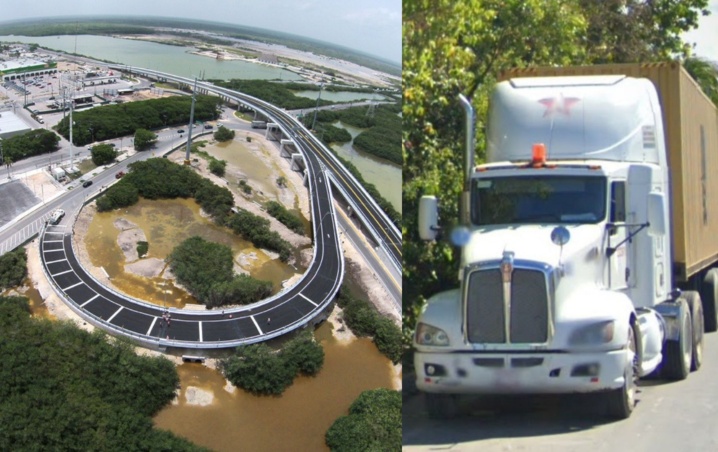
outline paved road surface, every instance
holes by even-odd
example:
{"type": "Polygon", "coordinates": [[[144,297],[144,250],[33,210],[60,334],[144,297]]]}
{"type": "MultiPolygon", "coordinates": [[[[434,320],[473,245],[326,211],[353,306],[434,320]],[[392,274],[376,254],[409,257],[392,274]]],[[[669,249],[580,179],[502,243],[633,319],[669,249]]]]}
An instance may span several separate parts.
{"type": "Polygon", "coordinates": [[[612,421],[596,414],[597,398],[581,396],[522,397],[485,400],[477,399],[462,401],[464,417],[450,421],[436,421],[428,419],[421,397],[413,396],[405,399],[403,407],[403,436],[406,451],[543,451],[552,452],[575,451],[672,451],[718,451],[718,333],[705,335],[704,365],[698,372],[693,372],[686,381],[674,382],[642,380],[638,397],[638,404],[630,419],[623,421],[612,421]]]}

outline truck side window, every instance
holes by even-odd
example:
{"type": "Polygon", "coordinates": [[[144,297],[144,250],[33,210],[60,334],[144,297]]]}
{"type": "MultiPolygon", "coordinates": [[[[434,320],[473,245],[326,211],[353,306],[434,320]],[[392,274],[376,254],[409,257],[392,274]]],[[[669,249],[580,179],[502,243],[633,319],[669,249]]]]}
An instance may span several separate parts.
{"type": "Polygon", "coordinates": [[[611,205],[610,220],[612,223],[625,222],[626,218],[625,193],[625,181],[615,181],[611,183],[611,205]]]}

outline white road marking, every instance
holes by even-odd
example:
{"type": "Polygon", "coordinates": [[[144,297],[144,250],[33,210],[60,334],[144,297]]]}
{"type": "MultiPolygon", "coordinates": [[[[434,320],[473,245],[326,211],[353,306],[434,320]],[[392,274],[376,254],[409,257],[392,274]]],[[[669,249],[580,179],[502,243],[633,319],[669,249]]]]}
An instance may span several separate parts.
{"type": "Polygon", "coordinates": [[[53,274],[50,275],[54,277],[61,275],[72,272],[74,271],[71,269],[59,273],[53,274]]]}
{"type": "Polygon", "coordinates": [[[200,321],[198,322],[199,328],[199,341],[202,342],[203,342],[203,334],[202,325],[202,321],[200,321]]]}
{"type": "MultiPolygon", "coordinates": [[[[51,261],[47,261],[46,263],[47,265],[60,262],[65,262],[68,260],[66,259],[59,259],[61,260],[51,261]]],[[[59,249],[58,251],[60,251],[59,249]]]]}
{"type": "Polygon", "coordinates": [[[318,306],[317,304],[307,297],[305,296],[301,293],[299,293],[300,296],[309,302],[316,307],[318,306]]]}
{"type": "Polygon", "coordinates": [[[150,335],[153,328],[156,322],[158,317],[154,317],[150,326],[146,334],[147,335],[149,336],[150,335]]]}
{"type": "Polygon", "coordinates": [[[95,296],[85,302],[81,305],[80,306],[81,308],[88,304],[95,299],[99,297],[99,294],[96,294],[95,296]]]}
{"type": "Polygon", "coordinates": [[[85,283],[82,281],[79,282],[71,286],[64,288],[61,289],[64,291],[66,291],[70,289],[78,286],[85,283]]]}
{"type": "Polygon", "coordinates": [[[111,323],[111,322],[116,315],[124,309],[124,307],[120,307],[107,321],[107,323],[111,323]]]}
{"type": "Polygon", "coordinates": [[[259,325],[253,316],[250,316],[254,324],[258,330],[261,336],[262,335],[264,334],[259,325]]]}

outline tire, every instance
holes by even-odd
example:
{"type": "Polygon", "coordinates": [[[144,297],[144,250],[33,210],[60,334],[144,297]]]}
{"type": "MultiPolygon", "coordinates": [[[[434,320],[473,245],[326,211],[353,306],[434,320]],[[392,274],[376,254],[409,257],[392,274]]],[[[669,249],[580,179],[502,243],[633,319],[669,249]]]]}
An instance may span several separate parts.
{"type": "Polygon", "coordinates": [[[607,396],[607,415],[612,418],[621,420],[629,418],[635,407],[636,383],[640,365],[639,344],[637,329],[634,322],[628,328],[627,350],[633,352],[633,356],[627,361],[624,373],[624,383],[621,388],[610,391],[607,396]]]}
{"type": "Polygon", "coordinates": [[[688,376],[691,367],[693,346],[692,343],[693,336],[690,309],[683,295],[675,301],[679,306],[679,315],[677,320],[680,326],[679,336],[678,340],[667,340],[664,346],[663,353],[663,359],[662,376],[670,380],[684,380],[688,376]]]}
{"type": "Polygon", "coordinates": [[[713,268],[708,271],[701,283],[700,292],[704,316],[705,328],[705,332],[713,332],[718,331],[718,268],[713,268]]]}
{"type": "Polygon", "coordinates": [[[704,315],[702,302],[699,293],[695,291],[687,291],[682,294],[688,304],[691,314],[692,332],[693,330],[692,343],[692,350],[691,371],[696,371],[702,366],[704,339],[704,315]]]}
{"type": "Polygon", "coordinates": [[[426,407],[430,419],[443,420],[447,420],[455,418],[458,414],[458,403],[457,396],[450,394],[442,394],[424,393],[426,407]]]}

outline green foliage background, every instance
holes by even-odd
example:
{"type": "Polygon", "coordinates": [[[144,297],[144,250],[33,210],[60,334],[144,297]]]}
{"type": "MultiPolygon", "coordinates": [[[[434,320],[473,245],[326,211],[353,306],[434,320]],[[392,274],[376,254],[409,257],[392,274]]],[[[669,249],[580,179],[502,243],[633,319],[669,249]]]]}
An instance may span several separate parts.
{"type": "Polygon", "coordinates": [[[382,388],[373,390],[362,392],[350,407],[348,416],[339,417],[326,432],[325,439],[326,443],[332,451],[388,451],[401,450],[402,442],[402,421],[401,414],[402,402],[400,393],[389,389],[382,388]]]}
{"type": "Polygon", "coordinates": [[[26,266],[27,262],[27,256],[24,248],[20,247],[1,256],[0,257],[0,292],[12,287],[20,286],[27,274],[27,270],[26,266]]]}
{"type": "Polygon", "coordinates": [[[23,159],[37,155],[53,152],[58,149],[58,144],[60,139],[54,132],[43,129],[36,129],[22,134],[13,136],[2,140],[0,144],[2,147],[3,161],[8,159],[12,162],[16,162],[23,159]]]}
{"type": "Polygon", "coordinates": [[[284,346],[279,352],[275,352],[265,343],[253,344],[237,348],[234,355],[220,361],[220,370],[231,383],[256,395],[280,395],[292,384],[295,377],[300,374],[314,376],[320,371],[324,361],[324,350],[314,339],[310,330],[304,330],[288,342],[284,346]]]}
{"type": "Polygon", "coordinates": [[[151,417],[172,400],[179,378],[173,364],[163,357],[150,358],[136,355],[129,343],[108,339],[103,332],[87,333],[70,322],[56,322],[30,318],[27,299],[20,297],[0,297],[0,353],[3,357],[0,372],[0,450],[116,450],[177,451],[203,450],[169,432],[155,429],[151,417]]]}
{"type": "MultiPolygon", "coordinates": [[[[192,99],[187,96],[174,96],[171,97],[96,107],[90,110],[75,112],[73,116],[73,139],[76,145],[83,145],[89,143],[93,139],[99,141],[135,134],[137,129],[156,129],[168,126],[188,124],[192,99]]],[[[196,100],[194,119],[200,121],[214,120],[219,116],[218,109],[222,101],[217,96],[197,95],[196,100]]],[[[62,137],[69,138],[69,115],[57,124],[56,129],[62,137]]]]}
{"type": "Polygon", "coordinates": [[[228,246],[207,241],[200,237],[196,236],[187,239],[174,248],[168,258],[171,268],[177,279],[200,303],[204,304],[209,308],[217,307],[228,304],[251,304],[271,294],[272,283],[259,280],[246,275],[235,275],[233,268],[233,259],[231,250],[228,246]]]}
{"type": "Polygon", "coordinates": [[[449,228],[458,218],[458,197],[462,187],[463,113],[457,102],[460,93],[469,97],[477,112],[477,160],[483,161],[485,148],[484,132],[490,90],[503,70],[516,67],[634,62],[652,62],[679,59],[716,103],[716,70],[710,63],[690,57],[692,48],[681,40],[681,33],[696,27],[700,16],[708,13],[706,0],[605,1],[585,0],[473,0],[458,2],[447,0],[403,0],[403,129],[402,133],[403,175],[403,310],[406,340],[412,332],[419,310],[429,296],[455,286],[458,267],[456,251],[445,242],[427,244],[419,240],[417,229],[418,200],[422,195],[431,194],[439,197],[441,225],[449,228]]]}

